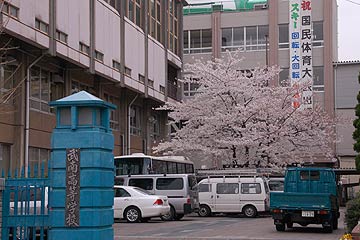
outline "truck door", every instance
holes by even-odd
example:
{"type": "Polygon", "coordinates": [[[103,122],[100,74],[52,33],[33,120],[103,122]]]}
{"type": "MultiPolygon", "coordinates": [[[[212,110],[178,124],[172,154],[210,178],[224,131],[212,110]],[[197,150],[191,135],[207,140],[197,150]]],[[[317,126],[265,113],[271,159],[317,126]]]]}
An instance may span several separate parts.
{"type": "Polygon", "coordinates": [[[266,196],[265,189],[261,189],[261,184],[257,182],[252,182],[254,183],[241,183],[241,188],[240,201],[241,209],[246,205],[250,204],[256,207],[257,211],[265,211],[265,204],[266,196]]]}
{"type": "Polygon", "coordinates": [[[215,192],[212,187],[213,184],[211,183],[203,183],[199,184],[199,200],[200,204],[204,204],[208,205],[211,209],[212,211],[216,210],[214,208],[215,192]]]}
{"type": "Polygon", "coordinates": [[[240,212],[240,207],[239,203],[240,199],[239,190],[239,183],[217,183],[216,185],[215,204],[215,211],[218,212],[240,212]]]}

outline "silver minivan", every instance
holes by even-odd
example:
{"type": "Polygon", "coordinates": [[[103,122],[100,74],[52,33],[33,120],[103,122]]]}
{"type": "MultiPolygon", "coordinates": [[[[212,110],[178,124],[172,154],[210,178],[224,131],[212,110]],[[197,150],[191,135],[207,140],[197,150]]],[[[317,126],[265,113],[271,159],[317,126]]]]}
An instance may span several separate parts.
{"type": "Polygon", "coordinates": [[[161,217],[164,220],[180,220],[183,216],[192,212],[197,212],[199,205],[198,191],[197,182],[194,174],[151,174],[149,175],[136,175],[121,177],[116,177],[115,182],[117,185],[134,186],[144,189],[153,194],[158,195],[163,195],[168,197],[169,202],[171,209],[169,214],[161,217]]]}
{"type": "Polygon", "coordinates": [[[269,190],[266,179],[259,177],[245,177],[235,176],[227,177],[223,177],[209,178],[201,180],[199,183],[199,198],[200,206],[198,214],[204,217],[209,216],[213,213],[242,213],[247,217],[255,217],[260,212],[268,211],[269,205],[269,190]]]}

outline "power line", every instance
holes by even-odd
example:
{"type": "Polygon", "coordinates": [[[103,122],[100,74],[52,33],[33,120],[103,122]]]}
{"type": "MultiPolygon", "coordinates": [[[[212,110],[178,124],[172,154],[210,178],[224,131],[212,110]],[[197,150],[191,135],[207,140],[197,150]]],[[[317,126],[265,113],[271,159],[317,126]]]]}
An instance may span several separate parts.
{"type": "Polygon", "coordinates": [[[360,7],[360,3],[350,0],[344,0],[346,1],[356,5],[359,5],[360,7]]]}

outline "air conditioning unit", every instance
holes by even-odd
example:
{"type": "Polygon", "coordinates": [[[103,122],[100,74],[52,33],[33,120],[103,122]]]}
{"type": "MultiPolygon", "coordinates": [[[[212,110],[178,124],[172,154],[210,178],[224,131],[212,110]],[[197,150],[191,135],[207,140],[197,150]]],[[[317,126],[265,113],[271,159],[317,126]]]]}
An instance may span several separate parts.
{"type": "Polygon", "coordinates": [[[263,10],[268,9],[268,4],[255,4],[254,3],[253,8],[255,11],[258,10],[263,10]]]}

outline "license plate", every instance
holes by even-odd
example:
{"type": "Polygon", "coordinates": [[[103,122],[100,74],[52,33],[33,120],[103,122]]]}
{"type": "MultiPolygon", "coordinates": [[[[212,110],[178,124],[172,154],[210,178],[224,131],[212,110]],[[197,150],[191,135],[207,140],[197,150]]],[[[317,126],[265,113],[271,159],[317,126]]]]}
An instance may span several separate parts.
{"type": "Polygon", "coordinates": [[[314,217],[314,211],[302,211],[302,217],[314,217]]]}

